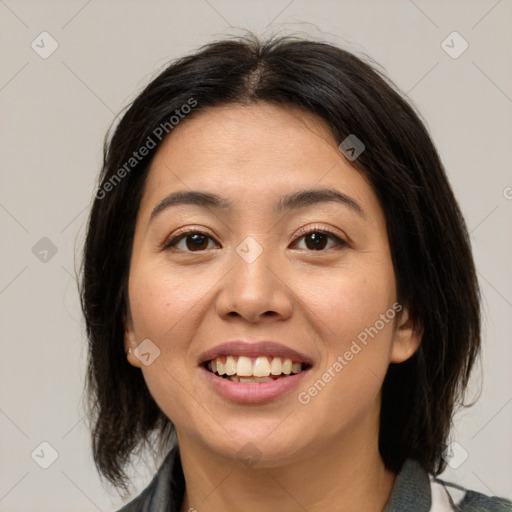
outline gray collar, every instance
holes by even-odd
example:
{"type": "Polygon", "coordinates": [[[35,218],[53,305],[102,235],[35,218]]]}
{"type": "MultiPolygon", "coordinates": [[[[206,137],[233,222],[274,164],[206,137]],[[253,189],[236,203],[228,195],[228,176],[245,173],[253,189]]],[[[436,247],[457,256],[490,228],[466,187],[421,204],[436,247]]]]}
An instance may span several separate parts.
{"type": "Polygon", "coordinates": [[[390,497],[385,507],[383,512],[428,512],[431,508],[431,495],[430,482],[428,474],[416,460],[411,459],[407,459],[397,477],[390,497]]]}

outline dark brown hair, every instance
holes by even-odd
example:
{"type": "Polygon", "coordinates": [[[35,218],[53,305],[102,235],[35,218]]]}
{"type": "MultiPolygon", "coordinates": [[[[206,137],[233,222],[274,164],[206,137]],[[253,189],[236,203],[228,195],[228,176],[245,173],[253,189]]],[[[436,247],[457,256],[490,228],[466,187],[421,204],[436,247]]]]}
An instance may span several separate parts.
{"type": "Polygon", "coordinates": [[[399,302],[407,308],[418,329],[423,330],[422,342],[416,353],[405,363],[390,365],[383,386],[379,446],[386,467],[398,472],[406,458],[412,457],[435,475],[445,468],[444,452],[455,406],[462,401],[469,374],[480,349],[480,297],[466,226],[436,150],[422,121],[387,78],[355,55],[330,44],[293,37],[275,38],[262,42],[253,36],[214,42],[169,65],[135,99],[105,143],[103,167],[89,221],[82,265],[81,297],[89,344],[88,388],[94,459],[101,474],[118,487],[126,489],[127,478],[125,469],[133,453],[154,438],[164,441],[174,428],[151,397],[140,371],[127,363],[123,343],[127,306],[127,287],[135,222],[150,163],[163,138],[154,136],[163,125],[172,137],[172,117],[184,112],[183,105],[195,105],[182,122],[206,108],[233,103],[263,102],[301,108],[326,121],[338,143],[354,133],[367,149],[351,164],[368,178],[384,210],[396,278],[399,302]],[[155,143],[145,156],[130,160],[139,148],[147,146],[150,137],[155,143]]]}

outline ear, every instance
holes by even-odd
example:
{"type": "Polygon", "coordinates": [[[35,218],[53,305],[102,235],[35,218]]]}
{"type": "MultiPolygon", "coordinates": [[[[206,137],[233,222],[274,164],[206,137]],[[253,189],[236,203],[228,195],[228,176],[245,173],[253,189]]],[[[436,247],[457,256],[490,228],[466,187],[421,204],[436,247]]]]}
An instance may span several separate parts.
{"type": "Polygon", "coordinates": [[[408,359],[415,353],[419,346],[422,338],[423,330],[417,326],[409,314],[407,308],[404,308],[399,314],[397,318],[397,326],[396,326],[390,361],[392,363],[400,363],[405,361],[408,359]]]}
{"type": "Polygon", "coordinates": [[[125,323],[124,344],[125,352],[127,355],[127,359],[130,364],[135,367],[141,368],[142,364],[140,360],[134,355],[135,348],[138,346],[137,337],[136,337],[133,325],[133,320],[130,312],[128,312],[127,317],[125,323]]]}

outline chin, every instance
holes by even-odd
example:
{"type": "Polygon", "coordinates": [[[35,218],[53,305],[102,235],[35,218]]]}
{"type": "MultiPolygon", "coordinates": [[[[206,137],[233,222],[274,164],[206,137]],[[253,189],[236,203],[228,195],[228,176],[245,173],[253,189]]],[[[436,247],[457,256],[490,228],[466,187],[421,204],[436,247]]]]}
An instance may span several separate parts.
{"type": "MultiPolygon", "coordinates": [[[[304,436],[299,438],[300,432],[295,437],[290,433],[285,436],[271,433],[272,429],[258,427],[246,424],[244,429],[238,431],[231,436],[227,433],[221,438],[212,438],[211,431],[204,434],[202,443],[206,449],[220,457],[230,459],[244,467],[251,468],[269,468],[282,466],[297,460],[299,454],[304,455],[304,436]]],[[[274,429],[277,424],[274,420],[274,429]]]]}

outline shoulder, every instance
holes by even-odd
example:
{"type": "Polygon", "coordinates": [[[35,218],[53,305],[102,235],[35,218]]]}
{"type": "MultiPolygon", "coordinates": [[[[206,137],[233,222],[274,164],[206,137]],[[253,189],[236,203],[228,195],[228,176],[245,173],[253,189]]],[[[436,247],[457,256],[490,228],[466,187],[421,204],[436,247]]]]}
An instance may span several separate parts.
{"type": "Polygon", "coordinates": [[[512,512],[512,502],[507,499],[494,496],[490,496],[464,488],[455,484],[436,478],[427,472],[417,460],[407,459],[397,477],[388,502],[383,512],[512,512]]]}
{"type": "Polygon", "coordinates": [[[143,492],[126,504],[120,509],[116,512],[145,512],[149,510],[150,499],[154,489],[153,481],[149,486],[145,488],[143,492]]]}
{"type": "Polygon", "coordinates": [[[174,512],[180,509],[184,491],[184,480],[178,448],[174,447],[167,455],[157,472],[150,483],[138,496],[118,510],[117,512],[158,512],[165,511],[174,512]]]}
{"type": "Polygon", "coordinates": [[[494,496],[489,496],[482,493],[467,489],[452,483],[430,476],[433,505],[437,502],[444,503],[452,507],[446,510],[454,510],[460,512],[512,512],[512,501],[505,498],[494,496]]]}

